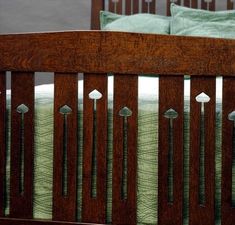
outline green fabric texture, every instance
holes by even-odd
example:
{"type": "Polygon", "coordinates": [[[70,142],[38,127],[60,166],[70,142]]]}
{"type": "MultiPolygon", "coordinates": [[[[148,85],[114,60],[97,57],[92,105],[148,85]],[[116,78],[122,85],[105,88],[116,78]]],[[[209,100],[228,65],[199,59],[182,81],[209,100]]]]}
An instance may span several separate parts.
{"type": "Polygon", "coordinates": [[[172,16],[170,30],[170,34],[178,35],[193,36],[213,37],[220,38],[231,38],[229,39],[235,38],[235,10],[221,11],[212,12],[210,11],[197,9],[193,9],[177,5],[173,3],[171,5],[171,14],[172,16]]]}
{"type": "Polygon", "coordinates": [[[128,16],[115,14],[110,12],[105,11],[101,11],[100,14],[100,21],[101,29],[107,31],[115,31],[134,32],[143,33],[164,34],[169,34],[170,32],[170,17],[163,16],[151,14],[136,14],[128,16]]]}

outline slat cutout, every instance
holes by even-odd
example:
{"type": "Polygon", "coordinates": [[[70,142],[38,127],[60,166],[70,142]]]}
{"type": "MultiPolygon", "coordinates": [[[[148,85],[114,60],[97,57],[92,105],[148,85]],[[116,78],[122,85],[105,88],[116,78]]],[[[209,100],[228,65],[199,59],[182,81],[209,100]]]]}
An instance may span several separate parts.
{"type": "Polygon", "coordinates": [[[126,15],[135,14],[139,12],[139,1],[137,0],[126,0],[126,8],[125,12],[126,10],[126,15]]]}
{"type": "Polygon", "coordinates": [[[107,75],[95,74],[85,74],[84,79],[84,107],[83,120],[84,138],[83,163],[83,187],[82,222],[105,223],[106,219],[106,194],[107,196],[106,187],[106,162],[107,140],[107,75]],[[92,196],[92,186],[96,191],[96,196],[92,196]],[[100,99],[94,100],[92,98],[98,98],[100,99]],[[99,93],[103,95],[100,98],[99,93]],[[92,173],[94,177],[92,178],[92,173]]]}
{"type": "Polygon", "coordinates": [[[227,9],[230,10],[234,9],[234,2],[231,1],[233,0],[227,0],[227,9]]]}
{"type": "Polygon", "coordinates": [[[122,0],[109,0],[109,11],[112,12],[119,14],[122,14],[122,0]]]}
{"type": "Polygon", "coordinates": [[[113,181],[112,186],[113,190],[112,194],[113,198],[112,213],[112,224],[136,224],[136,187],[137,147],[137,122],[138,98],[137,100],[138,92],[138,77],[136,76],[123,75],[117,74],[114,78],[114,115],[113,122],[114,120],[113,133],[113,181]],[[120,112],[124,107],[128,107],[132,111],[132,115],[127,118],[120,116],[120,112]],[[124,180],[125,174],[123,168],[126,161],[127,174],[126,175],[126,194],[123,193],[124,187],[124,180]],[[126,159],[123,153],[126,149],[127,155],[126,159]],[[125,127],[125,120],[126,122],[126,130],[125,127]],[[125,139],[125,133],[126,135],[126,142],[125,139]]]}
{"type": "Polygon", "coordinates": [[[77,117],[78,109],[78,79],[77,74],[68,74],[56,73],[54,81],[55,85],[54,111],[54,151],[53,194],[53,220],[66,221],[76,221],[76,217],[77,187],[77,138],[78,122],[77,117]],[[60,112],[64,106],[65,115],[60,112]],[[67,113],[67,115],[65,111],[71,111],[67,113]]]}
{"type": "Polygon", "coordinates": [[[216,82],[215,78],[203,77],[204,78],[191,77],[191,89],[190,112],[190,183],[189,192],[190,196],[190,225],[206,224],[210,225],[214,225],[214,213],[215,201],[214,197],[215,193],[215,88],[216,82]],[[195,98],[201,94],[202,98],[198,100],[202,101],[206,100],[206,94],[211,99],[206,103],[199,103],[195,98]],[[201,145],[205,145],[203,149],[201,145]]]}
{"type": "MultiPolygon", "coordinates": [[[[171,15],[170,8],[170,6],[172,2],[171,0],[167,0],[167,1],[166,5],[167,3],[166,11],[166,15],[169,16],[171,15]]],[[[175,3],[175,4],[180,5],[181,5],[181,0],[177,0],[175,3]]]]}
{"type": "Polygon", "coordinates": [[[6,147],[5,143],[6,139],[6,126],[5,122],[6,116],[6,76],[5,72],[0,72],[0,216],[2,217],[4,216],[5,204],[5,192],[6,192],[5,188],[6,164],[6,147]]]}
{"type": "Polygon", "coordinates": [[[182,225],[182,214],[183,192],[183,117],[184,95],[183,91],[184,89],[184,76],[177,76],[160,76],[159,81],[159,151],[159,157],[158,162],[159,160],[158,202],[158,217],[159,225],[171,224],[178,225],[182,225]],[[168,175],[169,173],[168,161],[172,163],[171,165],[173,168],[173,189],[171,194],[170,192],[170,188],[168,175]],[[177,112],[178,116],[171,123],[170,119],[165,117],[165,115],[168,110],[173,110],[177,112]],[[172,152],[173,163],[169,161],[169,157],[170,149],[174,152],[172,152]],[[170,144],[169,137],[170,133],[172,135],[171,139],[172,145],[170,144]],[[169,192],[172,197],[171,201],[169,201],[169,192]],[[170,132],[171,125],[173,130],[170,132]]]}
{"type": "Polygon", "coordinates": [[[11,113],[11,157],[10,192],[10,217],[19,218],[32,218],[33,208],[33,186],[34,154],[34,73],[16,72],[12,72],[12,78],[11,113]],[[23,104],[28,108],[28,112],[22,113],[17,112],[18,107],[23,104]]]}
{"type": "Polygon", "coordinates": [[[104,0],[92,0],[91,11],[91,29],[94,30],[99,30],[100,28],[100,23],[99,14],[102,9],[103,11],[105,7],[104,0]]]}
{"type": "Polygon", "coordinates": [[[235,110],[235,103],[234,99],[235,91],[235,82],[234,78],[230,77],[223,77],[223,104],[222,135],[222,191],[221,201],[222,213],[222,225],[233,225],[235,220],[235,208],[232,208],[232,159],[234,147],[234,121],[230,121],[228,118],[228,115],[235,110]]]}
{"type": "Polygon", "coordinates": [[[212,0],[212,2],[208,3],[204,0],[202,0],[201,3],[201,8],[206,10],[215,11],[215,0],[212,0]]]}
{"type": "Polygon", "coordinates": [[[149,1],[143,0],[142,1],[142,13],[150,13],[155,14],[156,12],[156,0],[149,1]]]}

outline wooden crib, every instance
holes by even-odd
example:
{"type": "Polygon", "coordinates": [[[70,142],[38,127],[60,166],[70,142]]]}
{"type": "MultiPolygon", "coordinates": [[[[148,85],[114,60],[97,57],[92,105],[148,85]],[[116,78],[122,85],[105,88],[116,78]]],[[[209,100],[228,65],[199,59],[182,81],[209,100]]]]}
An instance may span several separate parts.
{"type": "MultiPolygon", "coordinates": [[[[235,210],[232,204],[232,167],[234,163],[235,79],[235,40],[127,33],[92,31],[66,32],[0,35],[0,131],[0,225],[27,225],[106,224],[106,177],[107,167],[106,163],[107,137],[107,73],[114,73],[113,159],[112,208],[112,224],[133,225],[137,223],[136,194],[137,155],[138,79],[138,74],[159,74],[159,161],[158,198],[158,225],[180,225],[184,222],[182,216],[183,204],[183,154],[184,74],[191,75],[190,126],[190,175],[189,224],[194,225],[210,225],[215,224],[215,105],[215,80],[218,75],[223,77],[222,158],[222,181],[221,220],[223,225],[235,225],[235,210]],[[55,94],[54,103],[53,214],[53,221],[33,220],[34,176],[34,77],[35,71],[54,73],[55,94]],[[78,73],[84,73],[84,127],[82,213],[82,222],[76,222],[77,192],[77,172],[78,100],[77,96],[78,88],[78,73]],[[5,217],[6,131],[6,71],[12,71],[11,90],[11,134],[10,215],[5,217]],[[199,188],[199,165],[201,106],[204,105],[205,149],[205,202],[201,203],[198,198],[199,188]],[[94,162],[91,157],[96,153],[97,171],[97,195],[93,197],[91,176],[94,162]],[[169,164],[172,164],[173,178],[173,199],[169,198],[169,164]],[[203,92],[210,96],[210,102],[199,104],[194,98],[203,92]],[[127,193],[123,196],[124,163],[127,168],[127,193]],[[127,152],[127,159],[123,156],[127,152]],[[92,91],[99,90],[98,94],[92,91]]],[[[92,8],[93,14],[92,28],[97,28],[97,13],[105,2],[96,0],[92,8]]]]}

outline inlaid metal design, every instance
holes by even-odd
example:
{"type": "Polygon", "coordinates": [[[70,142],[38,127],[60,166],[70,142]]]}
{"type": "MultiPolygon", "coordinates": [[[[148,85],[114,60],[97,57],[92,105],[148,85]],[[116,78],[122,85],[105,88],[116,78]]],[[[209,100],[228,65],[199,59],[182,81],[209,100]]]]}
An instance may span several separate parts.
{"type": "Polygon", "coordinates": [[[102,94],[97,90],[96,89],[89,93],[89,97],[92,101],[93,99],[93,140],[92,155],[91,178],[92,176],[91,183],[91,197],[96,199],[97,195],[96,191],[97,187],[97,101],[102,98],[102,94]]]}
{"type": "Polygon", "coordinates": [[[174,190],[174,184],[173,186],[174,180],[173,170],[174,164],[173,156],[174,154],[174,132],[173,121],[178,117],[178,113],[173,109],[171,108],[165,112],[164,115],[165,118],[169,119],[168,134],[169,145],[168,154],[168,175],[167,179],[168,195],[168,201],[169,203],[173,203],[174,197],[173,188],[174,190]]]}
{"type": "Polygon", "coordinates": [[[119,116],[123,117],[123,157],[122,174],[122,178],[121,193],[122,199],[127,199],[127,172],[128,162],[127,158],[128,152],[128,116],[129,118],[132,114],[132,112],[128,107],[124,106],[119,112],[119,116]]]}
{"type": "Polygon", "coordinates": [[[63,182],[62,190],[62,194],[65,196],[69,195],[68,194],[68,172],[67,174],[68,168],[68,148],[67,150],[68,142],[68,115],[72,113],[72,109],[67,105],[63,105],[65,106],[60,107],[59,111],[63,116],[64,121],[63,122],[63,154],[62,171],[62,184],[63,182]]]}
{"type": "Polygon", "coordinates": [[[29,111],[29,108],[24,104],[22,104],[18,106],[16,110],[21,116],[20,123],[20,179],[20,184],[19,191],[22,196],[24,192],[24,147],[25,149],[24,140],[24,118],[25,114],[29,111]]]}
{"type": "Polygon", "coordinates": [[[232,195],[232,199],[231,206],[235,208],[235,111],[232,111],[232,112],[228,114],[228,119],[233,122],[233,126],[232,143],[232,189],[231,187],[232,193],[231,193],[232,195]]]}
{"type": "Polygon", "coordinates": [[[199,187],[198,194],[199,204],[201,205],[205,205],[205,200],[206,202],[205,195],[205,104],[209,102],[210,101],[210,97],[206,94],[203,92],[196,96],[196,101],[201,104],[200,117],[200,142],[199,161],[199,187]]]}

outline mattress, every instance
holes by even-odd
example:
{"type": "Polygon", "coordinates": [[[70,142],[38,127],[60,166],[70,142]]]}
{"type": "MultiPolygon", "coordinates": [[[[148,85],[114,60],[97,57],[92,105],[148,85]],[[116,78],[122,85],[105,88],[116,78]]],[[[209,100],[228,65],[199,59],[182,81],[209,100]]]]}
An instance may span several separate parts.
{"type": "MultiPolygon", "coordinates": [[[[138,100],[139,104],[138,123],[138,144],[137,155],[138,159],[137,178],[137,220],[139,225],[144,224],[157,224],[157,217],[158,159],[158,78],[154,77],[139,77],[139,93],[138,100]]],[[[35,170],[33,216],[38,219],[52,219],[52,208],[53,158],[53,102],[54,84],[35,86],[35,170]]],[[[222,79],[218,77],[217,82],[216,127],[216,215],[218,223],[220,216],[219,212],[220,198],[221,164],[221,113],[222,79]]],[[[190,85],[190,80],[185,80],[185,94],[184,117],[184,162],[185,166],[184,173],[184,196],[184,223],[187,224],[188,218],[188,185],[189,181],[188,177],[189,159],[189,107],[190,85]]],[[[111,222],[111,196],[112,174],[112,133],[113,77],[110,75],[108,90],[109,95],[108,108],[108,154],[107,158],[108,162],[108,179],[107,222],[111,222]]],[[[78,141],[79,145],[78,150],[79,154],[78,159],[78,206],[77,208],[78,222],[81,218],[81,201],[82,179],[82,148],[83,144],[82,129],[82,113],[83,103],[82,99],[83,87],[83,81],[79,81],[79,107],[78,117],[79,125],[79,134],[78,141]]],[[[10,130],[9,126],[10,122],[10,90],[7,90],[7,97],[8,119],[8,133],[10,135],[10,130]]],[[[10,162],[9,151],[10,145],[8,137],[7,177],[7,186],[9,190],[9,176],[10,162]]],[[[9,202],[7,200],[6,214],[9,214],[9,202]]],[[[9,200],[9,192],[7,192],[7,199],[9,200]]]]}

